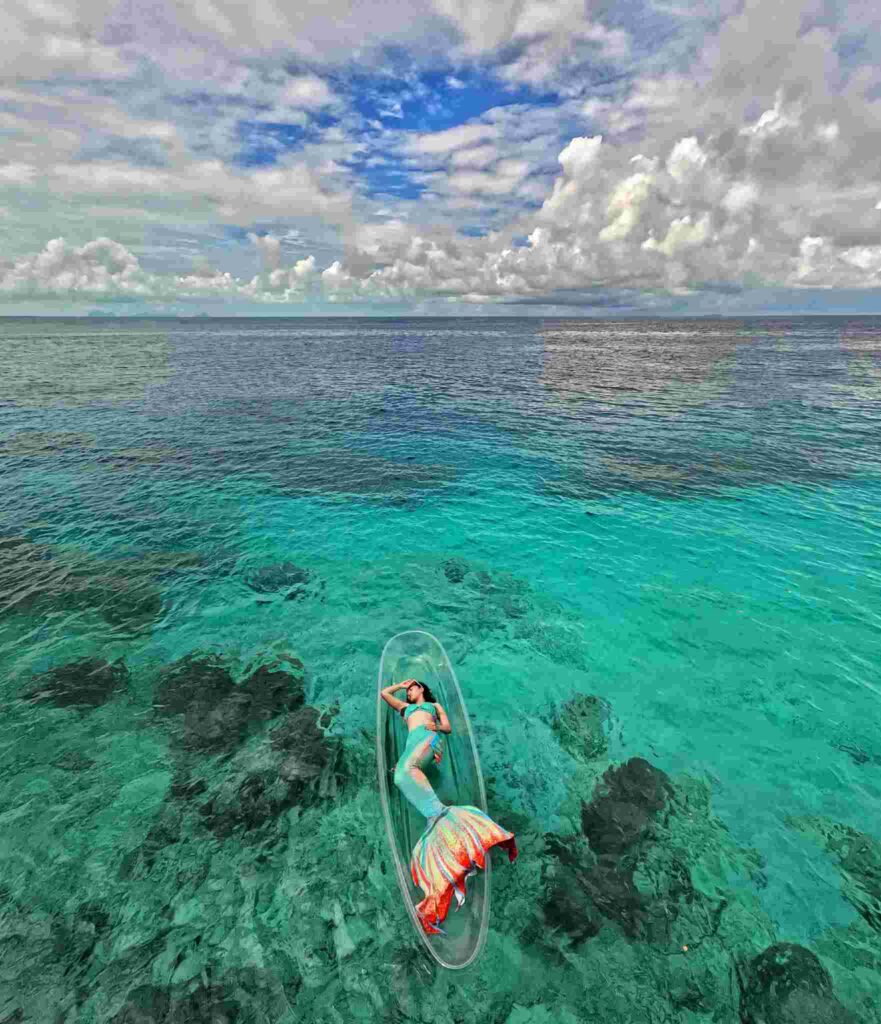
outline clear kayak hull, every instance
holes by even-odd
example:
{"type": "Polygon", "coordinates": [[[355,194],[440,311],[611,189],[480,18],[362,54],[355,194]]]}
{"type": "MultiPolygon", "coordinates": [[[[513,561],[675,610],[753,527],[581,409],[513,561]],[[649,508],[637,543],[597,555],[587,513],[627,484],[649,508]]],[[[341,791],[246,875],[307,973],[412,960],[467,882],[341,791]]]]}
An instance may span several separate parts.
{"type": "MultiPolygon", "coordinates": [[[[412,851],[428,823],[399,792],[393,781],[394,769],[407,741],[407,729],[402,717],[379,697],[377,725],[377,759],[379,788],[384,820],[399,887],[416,932],[434,959],[448,969],[462,969],[475,961],[485,945],[490,911],[491,865],[487,856],[485,869],[468,878],[467,897],[463,906],[450,912],[444,924],[445,935],[425,935],[415,909],[424,895],[412,882],[409,865],[412,851]]],[[[426,683],[447,713],[452,731],[444,737],[444,750],[440,765],[433,765],[426,773],[441,801],[448,805],[469,805],[487,811],[485,791],[475,740],[455,672],[441,643],[429,632],[414,630],[397,634],[386,643],[379,665],[378,689],[413,677],[426,683]]]]}

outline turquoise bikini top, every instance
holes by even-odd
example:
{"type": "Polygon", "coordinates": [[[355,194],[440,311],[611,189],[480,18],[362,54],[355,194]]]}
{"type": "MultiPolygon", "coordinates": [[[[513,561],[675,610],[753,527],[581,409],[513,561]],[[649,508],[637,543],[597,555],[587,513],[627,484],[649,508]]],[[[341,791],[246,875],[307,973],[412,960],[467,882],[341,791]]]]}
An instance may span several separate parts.
{"type": "Polygon", "coordinates": [[[408,719],[411,713],[417,710],[429,710],[436,719],[438,716],[435,704],[427,703],[409,705],[403,710],[404,720],[408,719]]]}

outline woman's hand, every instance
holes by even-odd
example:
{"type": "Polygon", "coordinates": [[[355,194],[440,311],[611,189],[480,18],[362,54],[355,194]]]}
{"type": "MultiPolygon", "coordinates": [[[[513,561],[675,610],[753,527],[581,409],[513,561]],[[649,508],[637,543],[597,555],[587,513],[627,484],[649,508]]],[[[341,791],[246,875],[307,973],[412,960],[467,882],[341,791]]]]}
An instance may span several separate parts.
{"type": "Polygon", "coordinates": [[[438,732],[436,724],[432,721],[429,721],[424,727],[430,731],[434,732],[438,732]]]}
{"type": "Polygon", "coordinates": [[[384,688],[382,692],[390,694],[398,693],[398,691],[405,690],[408,688],[410,681],[404,681],[406,682],[397,684],[393,683],[384,688]]]}

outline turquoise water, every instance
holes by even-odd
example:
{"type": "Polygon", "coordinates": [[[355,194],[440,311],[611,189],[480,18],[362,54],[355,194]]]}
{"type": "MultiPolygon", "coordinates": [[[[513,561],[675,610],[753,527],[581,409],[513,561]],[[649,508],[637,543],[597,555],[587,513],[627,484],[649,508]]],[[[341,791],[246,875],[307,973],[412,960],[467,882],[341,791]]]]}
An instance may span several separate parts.
{"type": "Polygon", "coordinates": [[[881,1020],[881,684],[877,673],[881,648],[881,317],[691,321],[389,320],[0,320],[0,674],[5,725],[0,742],[0,1021],[403,1020],[538,1022],[881,1020]],[[424,961],[386,862],[373,759],[376,666],[386,638],[411,627],[431,630],[452,657],[476,727],[493,817],[519,832],[521,859],[494,871],[491,937],[479,964],[453,976],[424,961]],[[630,759],[643,758],[669,781],[668,794],[612,862],[590,827],[630,759]],[[786,942],[811,959],[792,991],[810,993],[799,1011],[762,1001],[763,951],[786,942]],[[604,712],[590,757],[560,741],[559,724],[578,695],[600,697],[604,712]]]}

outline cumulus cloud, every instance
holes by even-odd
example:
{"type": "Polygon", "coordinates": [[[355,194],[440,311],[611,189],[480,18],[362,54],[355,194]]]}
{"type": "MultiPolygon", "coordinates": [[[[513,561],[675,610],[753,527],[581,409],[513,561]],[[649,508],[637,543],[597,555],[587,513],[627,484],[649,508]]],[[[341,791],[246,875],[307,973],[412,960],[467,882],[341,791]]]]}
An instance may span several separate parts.
{"type": "MultiPolygon", "coordinates": [[[[420,294],[533,298],[561,289],[619,288],[685,294],[706,289],[748,289],[756,286],[870,288],[880,285],[881,219],[878,214],[876,141],[881,129],[881,77],[873,67],[844,67],[832,26],[818,27],[819,7],[787,1],[772,21],[763,6],[749,0],[705,43],[691,77],[667,74],[637,81],[618,100],[595,98],[580,109],[585,121],[610,125],[610,133],[576,136],[559,153],[559,170],[538,212],[515,217],[508,232],[494,231],[485,238],[454,241],[435,231],[405,242],[390,238],[368,273],[343,259],[330,276],[329,285],[340,293],[397,297],[420,294]],[[528,236],[528,244],[511,244],[515,235],[528,236]]],[[[437,148],[445,161],[444,177],[428,177],[435,193],[451,192],[460,180],[463,193],[476,192],[484,180],[499,180],[492,170],[507,141],[502,132],[488,144],[477,125],[444,135],[437,148]],[[469,153],[491,145],[462,177],[469,153]]],[[[420,137],[412,152],[426,145],[420,137]]]]}
{"type": "MultiPolygon", "coordinates": [[[[691,134],[675,140],[651,155],[606,144],[600,136],[574,138],[559,154],[560,173],[534,221],[526,247],[499,246],[497,237],[454,244],[438,239],[413,238],[404,252],[399,246],[383,253],[387,265],[360,276],[339,265],[328,282],[340,294],[371,293],[386,297],[430,293],[510,297],[534,296],[557,289],[618,288],[665,289],[676,294],[726,284],[741,288],[757,282],[780,286],[877,287],[881,282],[881,223],[877,222],[875,244],[840,246],[829,237],[812,234],[822,192],[814,188],[815,204],[805,204],[802,163],[782,160],[776,180],[769,175],[767,146],[785,141],[786,152],[812,153],[815,168],[843,163],[849,150],[837,133],[816,132],[816,114],[801,103],[788,103],[778,94],[774,105],[732,131],[727,125],[701,139],[691,134]]],[[[856,200],[863,218],[876,218],[874,197],[864,193],[856,200]]]]}
{"type": "Polygon", "coordinates": [[[665,16],[708,28],[705,38],[640,52],[637,26],[610,3],[564,0],[330,0],[324,5],[280,5],[276,1],[136,4],[133,0],[98,0],[86,8],[72,0],[17,0],[0,11],[10,56],[0,73],[0,205],[11,263],[3,270],[4,294],[212,295],[283,303],[321,294],[333,301],[435,297],[470,301],[539,300],[562,290],[621,289],[682,295],[710,288],[877,288],[881,247],[881,187],[878,182],[877,141],[881,134],[881,8],[832,0],[780,0],[772,14],[761,0],[695,5],[689,16],[670,7],[665,16]],[[238,270],[154,275],[138,261],[137,233],[147,224],[179,227],[240,225],[248,234],[238,270]],[[503,103],[450,128],[449,112],[477,73],[509,89],[545,90],[542,102],[503,103]],[[424,124],[444,124],[443,130],[414,130],[411,113],[424,67],[440,68],[449,94],[426,99],[424,124]],[[400,92],[375,88],[369,122],[352,96],[352,70],[399,80],[400,92]],[[77,245],[47,238],[94,221],[98,240],[76,232],[77,245]],[[404,70],[379,65],[377,53],[407,51],[404,70]],[[286,253],[285,233],[296,230],[297,259],[286,253]],[[380,174],[409,188],[378,188],[380,174]],[[604,86],[593,88],[592,68],[605,74],[604,86]],[[35,238],[39,222],[54,224],[35,238]]]}
{"type": "Polygon", "coordinates": [[[0,276],[0,295],[7,297],[18,295],[77,294],[88,295],[119,294],[125,291],[135,291],[142,285],[137,257],[121,245],[107,238],[99,238],[80,248],[71,248],[62,237],[48,242],[42,252],[18,260],[0,276]]]}
{"type": "MultiPolygon", "coordinates": [[[[300,301],[308,296],[318,277],[315,260],[311,255],[286,268],[276,266],[248,279],[239,278],[228,272],[205,267],[183,274],[158,274],[143,270],[136,255],[121,244],[109,238],[98,238],[80,247],[71,246],[61,237],[49,241],[42,251],[19,259],[6,269],[0,268],[0,300],[11,301],[36,298],[94,302],[133,299],[148,301],[229,298],[263,303],[300,301]]],[[[271,244],[255,236],[254,243],[265,251],[274,252],[271,244]]]]}

